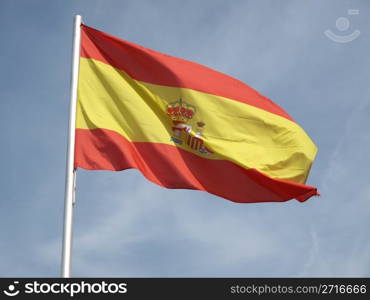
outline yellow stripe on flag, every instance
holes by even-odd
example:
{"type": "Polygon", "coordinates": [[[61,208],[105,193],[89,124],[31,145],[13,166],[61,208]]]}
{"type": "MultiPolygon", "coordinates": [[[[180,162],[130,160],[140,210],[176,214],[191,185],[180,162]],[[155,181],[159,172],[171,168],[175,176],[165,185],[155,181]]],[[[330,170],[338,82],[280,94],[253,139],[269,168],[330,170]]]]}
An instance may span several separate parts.
{"type": "Polygon", "coordinates": [[[254,168],[271,177],[281,179],[304,183],[309,169],[317,151],[316,147],[300,126],[286,118],[238,101],[185,88],[178,88],[151,84],[135,80],[122,71],[104,63],[93,59],[80,58],[80,66],[76,128],[85,129],[103,128],[115,131],[130,141],[159,143],[173,145],[194,153],[207,159],[225,159],[233,162],[245,168],[254,168]],[[194,137],[200,131],[205,144],[213,153],[203,155],[195,151],[185,143],[180,144],[173,141],[173,122],[167,114],[167,104],[175,102],[180,100],[194,107],[195,111],[194,117],[188,122],[188,128],[194,137]]]}

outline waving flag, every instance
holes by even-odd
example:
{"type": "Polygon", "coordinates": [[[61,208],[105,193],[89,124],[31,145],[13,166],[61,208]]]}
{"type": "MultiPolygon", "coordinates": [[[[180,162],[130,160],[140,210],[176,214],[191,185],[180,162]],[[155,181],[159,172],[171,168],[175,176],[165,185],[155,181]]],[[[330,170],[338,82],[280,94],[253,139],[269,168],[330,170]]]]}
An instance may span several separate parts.
{"type": "Polygon", "coordinates": [[[112,36],[82,24],[82,34],[78,90],[75,150],[75,167],[91,170],[112,170],[117,171],[132,168],[138,169],[147,179],[163,187],[202,190],[236,202],[259,202],[284,201],[295,198],[301,202],[318,193],[315,187],[304,185],[317,150],[313,143],[303,130],[282,108],[240,81],[201,65],[157,52],[112,36]]]}

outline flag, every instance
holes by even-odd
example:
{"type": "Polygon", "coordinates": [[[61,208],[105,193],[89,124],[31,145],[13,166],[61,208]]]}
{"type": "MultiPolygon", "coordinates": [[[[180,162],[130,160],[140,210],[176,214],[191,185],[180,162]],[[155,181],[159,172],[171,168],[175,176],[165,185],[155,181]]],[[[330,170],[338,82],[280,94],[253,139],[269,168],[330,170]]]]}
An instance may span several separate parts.
{"type": "Polygon", "coordinates": [[[82,24],[76,124],[75,153],[75,167],[90,170],[108,170],[117,171],[133,168],[138,170],[150,181],[163,187],[174,189],[192,189],[204,191],[235,202],[275,202],[293,199],[304,201],[318,193],[316,188],[305,184],[312,163],[316,154],[317,148],[301,127],[279,106],[250,87],[238,80],[199,64],[157,52],[107,34],[82,24]]]}

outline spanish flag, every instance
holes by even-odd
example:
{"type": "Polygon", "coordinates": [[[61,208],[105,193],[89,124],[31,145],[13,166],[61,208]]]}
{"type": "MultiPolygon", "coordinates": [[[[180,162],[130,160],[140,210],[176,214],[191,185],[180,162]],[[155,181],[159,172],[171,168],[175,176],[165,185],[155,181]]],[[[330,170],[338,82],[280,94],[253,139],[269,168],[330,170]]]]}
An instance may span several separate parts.
{"type": "Polygon", "coordinates": [[[304,201],[318,193],[315,187],[305,185],[317,148],[301,127],[280,107],[250,87],[238,80],[199,64],[160,53],[112,36],[82,24],[76,124],[75,157],[74,167],[90,170],[110,170],[117,171],[133,168],[138,170],[150,181],[166,188],[202,190],[235,202],[280,202],[295,198],[300,201],[304,201]]]}

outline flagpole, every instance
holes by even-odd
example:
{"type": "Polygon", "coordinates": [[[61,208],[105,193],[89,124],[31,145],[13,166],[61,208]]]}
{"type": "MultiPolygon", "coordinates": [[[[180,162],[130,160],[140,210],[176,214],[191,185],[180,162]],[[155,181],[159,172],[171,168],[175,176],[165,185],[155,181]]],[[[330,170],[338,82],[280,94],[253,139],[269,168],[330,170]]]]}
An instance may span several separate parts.
{"type": "Polygon", "coordinates": [[[77,91],[78,83],[80,50],[81,30],[82,19],[80,15],[76,15],[74,18],[73,51],[70,90],[69,124],[68,134],[67,157],[65,184],[65,193],[64,216],[63,239],[62,257],[61,276],[68,279],[71,275],[71,257],[72,245],[73,213],[73,209],[75,201],[75,196],[76,170],[74,166],[75,130],[76,116],[77,91]]]}

